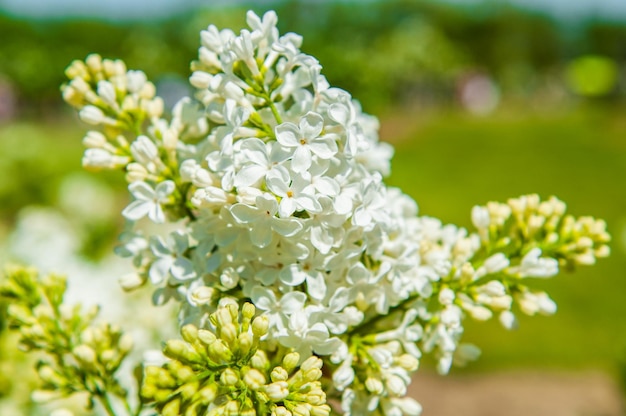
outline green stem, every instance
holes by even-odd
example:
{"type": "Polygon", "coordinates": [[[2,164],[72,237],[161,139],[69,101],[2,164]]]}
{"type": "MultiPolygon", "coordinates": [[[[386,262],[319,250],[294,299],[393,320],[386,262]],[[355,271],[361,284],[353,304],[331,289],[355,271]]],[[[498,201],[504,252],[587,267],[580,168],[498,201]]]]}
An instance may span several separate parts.
{"type": "Polygon", "coordinates": [[[270,99],[268,95],[267,98],[266,98],[270,108],[278,124],[282,124],[282,119],[277,109],[274,104],[270,99]]]}
{"type": "Polygon", "coordinates": [[[100,392],[95,396],[97,397],[104,408],[108,415],[112,416],[116,416],[116,414],[113,408],[109,398],[105,392],[100,392]]]}

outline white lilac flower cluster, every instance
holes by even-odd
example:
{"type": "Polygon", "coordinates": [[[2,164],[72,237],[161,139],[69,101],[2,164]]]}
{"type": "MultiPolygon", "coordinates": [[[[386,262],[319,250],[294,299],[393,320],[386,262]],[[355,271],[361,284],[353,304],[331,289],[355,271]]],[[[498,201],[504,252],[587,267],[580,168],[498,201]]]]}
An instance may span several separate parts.
{"type": "Polygon", "coordinates": [[[117,253],[132,258],[137,270],[122,279],[123,288],[132,289],[149,283],[155,287],[154,303],[161,304],[173,299],[181,304],[180,323],[209,328],[209,317],[220,307],[249,300],[270,323],[263,340],[267,354],[297,353],[302,362],[313,355],[323,358],[329,397],[340,400],[343,415],[418,415],[422,407],[405,394],[412,374],[417,370],[422,351],[436,353],[441,373],[478,355],[476,347],[459,344],[466,315],[482,321],[497,313],[506,328],[515,326],[514,303],[526,314],[555,312],[555,305],[545,293],[528,288],[526,278],[554,276],[561,265],[588,264],[608,253],[608,236],[602,221],[564,217],[564,204],[554,198],[541,203],[536,195],[473,209],[472,216],[477,234],[417,214],[417,205],[409,196],[382,183],[390,168],[391,146],[378,140],[378,120],[364,113],[347,92],[329,85],[316,59],[299,51],[303,38],[293,33],[278,35],[276,13],[268,12],[262,18],[249,11],[247,18],[248,28],[237,34],[211,25],[201,33],[202,45],[190,79],[196,96],[182,99],[175,107],[171,119],[164,118],[162,102],[142,71],[128,71],[123,63],[92,55],[69,66],[64,96],[86,122],[101,128],[86,134],[85,168],[124,169],[134,199],[122,213],[131,224],[117,253]]]}

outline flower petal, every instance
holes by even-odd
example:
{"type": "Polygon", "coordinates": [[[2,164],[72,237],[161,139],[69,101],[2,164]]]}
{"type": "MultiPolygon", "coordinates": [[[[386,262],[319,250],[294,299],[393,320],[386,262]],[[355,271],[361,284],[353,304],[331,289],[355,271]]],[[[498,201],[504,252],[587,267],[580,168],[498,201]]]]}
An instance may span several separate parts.
{"type": "Polygon", "coordinates": [[[132,202],[122,211],[122,215],[129,220],[136,221],[142,218],[148,214],[152,208],[154,204],[150,201],[149,201],[139,199],[132,202]]]}
{"type": "Polygon", "coordinates": [[[135,198],[139,200],[153,200],[155,197],[155,191],[149,185],[142,181],[137,181],[132,183],[127,187],[133,196],[135,198]]]}
{"type": "Polygon", "coordinates": [[[300,121],[299,125],[300,131],[303,136],[308,139],[312,139],[318,137],[321,132],[322,132],[324,124],[322,116],[316,113],[312,112],[308,112],[300,121]]]}
{"type": "Polygon", "coordinates": [[[177,257],[171,266],[170,271],[173,277],[178,280],[183,281],[192,279],[196,277],[196,273],[193,265],[191,261],[184,257],[177,257]]]}
{"type": "Polygon", "coordinates": [[[288,147],[294,147],[299,146],[299,139],[300,133],[297,126],[294,123],[286,122],[275,127],[276,140],[282,145],[288,147]]]}
{"type": "Polygon", "coordinates": [[[157,200],[162,201],[172,193],[173,193],[176,187],[174,182],[170,180],[166,180],[158,184],[155,189],[155,195],[157,199],[157,200]]]}
{"type": "Polygon", "coordinates": [[[309,150],[309,146],[301,145],[296,148],[291,161],[291,167],[294,172],[303,172],[307,170],[311,165],[311,151],[309,150]]]}
{"type": "Polygon", "coordinates": [[[235,220],[241,223],[246,224],[255,222],[260,220],[264,215],[262,211],[254,207],[241,203],[237,203],[230,207],[230,211],[235,220]]]}
{"type": "Polygon", "coordinates": [[[253,164],[249,164],[241,169],[236,175],[234,179],[234,186],[238,188],[251,186],[264,177],[268,169],[264,166],[253,164]]]}
{"type": "Polygon", "coordinates": [[[302,224],[298,221],[294,219],[285,219],[272,217],[271,220],[271,226],[274,231],[281,235],[285,237],[290,237],[296,234],[303,228],[302,224]]]}
{"type": "Polygon", "coordinates": [[[268,221],[259,221],[254,224],[250,230],[250,238],[253,244],[258,247],[262,248],[267,247],[270,243],[272,239],[272,230],[268,221]]]}

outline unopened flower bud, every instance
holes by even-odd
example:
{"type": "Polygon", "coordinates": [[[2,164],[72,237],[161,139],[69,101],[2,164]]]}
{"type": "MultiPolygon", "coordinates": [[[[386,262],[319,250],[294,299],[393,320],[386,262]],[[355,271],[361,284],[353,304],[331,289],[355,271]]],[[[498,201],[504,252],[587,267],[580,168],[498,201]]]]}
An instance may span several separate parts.
{"type": "Polygon", "coordinates": [[[220,307],[215,313],[211,315],[212,322],[215,321],[214,324],[219,327],[223,326],[227,324],[232,324],[233,320],[231,315],[229,311],[225,308],[224,307],[220,307]]]}
{"type": "Polygon", "coordinates": [[[181,412],[180,411],[180,407],[181,403],[180,398],[176,397],[175,397],[166,404],[160,412],[162,416],[180,416],[181,412]]]}
{"type": "Polygon", "coordinates": [[[382,381],[378,378],[372,377],[371,376],[366,378],[365,385],[366,389],[371,393],[375,395],[378,395],[382,393],[384,388],[382,381]]]}
{"type": "Polygon", "coordinates": [[[223,385],[228,386],[233,386],[239,381],[239,377],[235,371],[230,368],[228,368],[224,370],[220,376],[220,381],[223,385]]]}
{"type": "Polygon", "coordinates": [[[311,410],[311,416],[329,416],[331,413],[331,409],[329,405],[324,404],[313,407],[311,410]]]}
{"type": "Polygon", "coordinates": [[[300,357],[299,353],[295,352],[291,352],[286,355],[285,356],[282,361],[282,367],[288,372],[292,371],[298,364],[300,359],[300,357]]]}
{"type": "Polygon", "coordinates": [[[209,345],[216,341],[216,336],[210,331],[203,329],[199,329],[198,332],[198,339],[204,344],[208,346],[209,345]]]}
{"type": "Polygon", "coordinates": [[[277,406],[275,409],[273,414],[271,415],[274,416],[293,416],[292,412],[282,406],[277,406]]]}
{"type": "Polygon", "coordinates": [[[218,387],[215,383],[211,383],[202,388],[198,393],[199,395],[202,399],[203,403],[208,404],[214,401],[217,396],[218,391],[218,387]]]}
{"type": "Polygon", "coordinates": [[[250,364],[252,367],[262,371],[266,371],[269,369],[270,363],[265,352],[261,350],[257,350],[251,358],[250,360],[250,364]]]}
{"type": "Polygon", "coordinates": [[[259,316],[254,319],[252,323],[252,330],[255,336],[260,337],[261,337],[267,334],[269,327],[269,319],[267,316],[263,315],[264,316],[259,316]]]}
{"type": "Polygon", "coordinates": [[[92,130],[87,133],[82,142],[85,147],[90,148],[102,148],[107,144],[107,140],[105,136],[101,133],[97,131],[92,130]]]}
{"type": "Polygon", "coordinates": [[[254,316],[256,312],[254,305],[251,303],[247,302],[243,305],[242,310],[242,316],[247,319],[252,319],[254,316]]]}
{"type": "Polygon", "coordinates": [[[316,356],[312,356],[308,358],[301,364],[300,368],[302,372],[306,372],[310,371],[312,369],[321,369],[323,365],[323,361],[319,358],[316,356]]]}
{"type": "Polygon", "coordinates": [[[97,357],[96,353],[89,345],[81,344],[73,349],[72,354],[84,365],[92,366],[96,364],[97,357]]]}
{"type": "Polygon", "coordinates": [[[397,360],[398,365],[404,369],[409,372],[413,372],[417,370],[419,365],[419,360],[415,357],[413,355],[407,354],[402,354],[397,360]]]}
{"type": "Polygon", "coordinates": [[[272,401],[278,402],[284,400],[289,394],[289,390],[287,381],[277,381],[265,386],[264,391],[272,401]]]}
{"type": "Polygon", "coordinates": [[[86,64],[89,69],[92,73],[97,73],[102,71],[103,69],[102,62],[102,58],[99,54],[91,53],[93,54],[88,55],[85,61],[86,64]]]}
{"type": "Polygon", "coordinates": [[[266,383],[266,378],[261,372],[256,369],[252,368],[246,372],[244,377],[244,381],[248,387],[253,390],[257,390],[266,383]]]}
{"type": "Polygon", "coordinates": [[[92,105],[88,105],[83,108],[79,113],[81,120],[89,124],[96,125],[102,124],[106,121],[106,117],[102,110],[92,105]]]}
{"type": "Polygon", "coordinates": [[[309,407],[307,404],[302,403],[298,403],[292,410],[293,415],[296,416],[310,416],[310,412],[309,407]]]}
{"type": "Polygon", "coordinates": [[[184,384],[177,389],[177,393],[178,391],[183,399],[184,400],[188,400],[198,392],[199,385],[199,381],[197,380],[192,380],[184,384]]]}
{"type": "Polygon", "coordinates": [[[273,382],[282,381],[286,381],[289,377],[289,375],[287,371],[283,368],[279,366],[276,366],[272,371],[270,375],[270,377],[273,382]]]}
{"type": "Polygon", "coordinates": [[[198,340],[198,328],[195,326],[191,324],[186,324],[188,325],[183,326],[181,330],[181,334],[184,340],[191,344],[198,340]]]}
{"type": "Polygon", "coordinates": [[[215,342],[211,343],[208,347],[208,353],[211,359],[217,363],[227,362],[231,360],[233,355],[231,351],[224,341],[218,338],[215,342]]]}
{"type": "Polygon", "coordinates": [[[200,286],[193,290],[191,294],[191,300],[198,305],[205,305],[210,303],[215,295],[216,292],[215,289],[205,286],[200,286]]]}
{"type": "Polygon", "coordinates": [[[117,107],[116,96],[116,92],[114,86],[110,82],[102,80],[98,82],[97,87],[97,92],[98,94],[106,104],[113,108],[117,107]]]}
{"type": "Polygon", "coordinates": [[[222,326],[220,330],[220,337],[229,344],[231,344],[237,337],[237,329],[234,324],[230,323],[227,324],[222,326]]]}
{"type": "Polygon", "coordinates": [[[389,394],[397,397],[401,397],[406,395],[407,388],[406,384],[403,379],[398,376],[394,375],[389,375],[385,381],[385,385],[389,394]]]}
{"type": "Polygon", "coordinates": [[[247,355],[248,353],[252,348],[254,344],[254,342],[253,338],[251,334],[247,332],[243,332],[238,335],[238,339],[239,349],[242,355],[247,355]]]}

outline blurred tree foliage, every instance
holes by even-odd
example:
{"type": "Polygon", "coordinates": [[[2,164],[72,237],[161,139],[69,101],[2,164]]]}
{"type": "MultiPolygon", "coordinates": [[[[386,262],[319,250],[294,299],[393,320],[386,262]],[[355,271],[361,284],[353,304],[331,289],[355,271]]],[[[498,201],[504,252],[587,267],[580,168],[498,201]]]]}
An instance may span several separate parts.
{"type": "MultiPolygon", "coordinates": [[[[354,2],[322,3],[293,0],[276,4],[282,32],[293,31],[304,36],[304,50],[319,58],[331,83],[349,90],[364,103],[368,111],[379,111],[389,106],[392,100],[411,100],[414,95],[440,100],[452,95],[458,75],[468,71],[483,71],[496,78],[505,93],[521,86],[529,91],[537,77],[561,68],[564,62],[583,54],[599,54],[620,62],[626,58],[626,24],[589,21],[575,30],[545,16],[521,11],[497,2],[488,2],[482,7],[452,6],[430,1],[403,0],[373,1],[355,6],[354,2]]],[[[53,21],[28,21],[0,15],[0,78],[8,79],[17,90],[23,114],[40,112],[59,102],[58,86],[63,80],[63,70],[73,59],[82,58],[91,52],[124,59],[131,68],[143,67],[151,78],[156,80],[169,74],[189,74],[187,63],[196,56],[199,41],[196,33],[210,22],[220,27],[243,27],[245,6],[201,10],[159,21],[117,22],[71,20],[53,21]]],[[[265,10],[252,3],[249,7],[260,13],[265,10]]]]}

